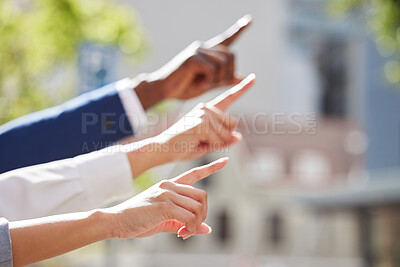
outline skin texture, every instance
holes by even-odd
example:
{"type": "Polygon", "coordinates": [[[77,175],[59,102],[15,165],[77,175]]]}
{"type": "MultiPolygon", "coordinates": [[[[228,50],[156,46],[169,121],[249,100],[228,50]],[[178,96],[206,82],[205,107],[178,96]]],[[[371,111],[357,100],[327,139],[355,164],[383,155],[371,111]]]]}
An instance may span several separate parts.
{"type": "Polygon", "coordinates": [[[177,99],[186,100],[200,95],[210,90],[223,86],[235,85],[242,80],[241,76],[235,72],[235,59],[234,54],[230,51],[230,47],[243,31],[248,28],[252,21],[251,15],[246,15],[240,19],[224,32],[207,41],[196,41],[192,43],[165,65],[155,72],[146,74],[142,74],[135,78],[135,90],[144,108],[147,109],[165,99],[177,99]]]}
{"type": "Polygon", "coordinates": [[[254,84],[255,80],[255,74],[250,74],[238,84],[207,103],[201,103],[172,126],[158,136],[130,144],[125,145],[133,176],[136,177],[145,171],[156,166],[175,161],[196,159],[201,157],[208,153],[222,149],[230,146],[241,140],[241,135],[235,129],[237,125],[237,121],[224,112],[254,84]]]}
{"type": "Polygon", "coordinates": [[[191,186],[196,182],[220,170],[226,165],[228,158],[223,158],[210,164],[193,169],[173,179],[161,181],[138,195],[116,206],[106,209],[102,209],[85,212],[60,215],[30,220],[11,222],[10,229],[14,266],[22,266],[30,264],[59,255],[98,241],[110,238],[135,238],[151,236],[161,232],[180,234],[184,239],[192,235],[211,233],[211,228],[203,222],[206,217],[207,209],[207,197],[206,192],[191,186]]]}

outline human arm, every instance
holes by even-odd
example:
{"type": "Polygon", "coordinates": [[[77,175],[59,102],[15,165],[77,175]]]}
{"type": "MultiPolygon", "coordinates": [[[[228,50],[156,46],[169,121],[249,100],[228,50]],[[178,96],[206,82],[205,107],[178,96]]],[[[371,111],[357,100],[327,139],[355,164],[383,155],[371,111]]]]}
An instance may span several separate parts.
{"type": "MultiPolygon", "coordinates": [[[[188,160],[198,158],[208,153],[229,147],[241,139],[241,134],[236,132],[237,121],[226,113],[226,110],[250,88],[255,83],[255,74],[250,74],[238,84],[207,103],[200,103],[193,109],[172,126],[160,134],[152,138],[148,145],[143,148],[159,151],[159,158],[165,158],[172,161],[188,160]],[[155,144],[155,149],[151,146],[155,144]]],[[[128,157],[136,154],[130,154],[128,152],[128,157]]],[[[134,159],[129,162],[136,162],[134,159]]]]}
{"type": "Polygon", "coordinates": [[[30,114],[0,126],[0,173],[19,168],[72,157],[106,147],[126,136],[132,134],[133,130],[126,115],[116,88],[117,83],[113,83],[97,90],[83,94],[61,105],[30,114]]]}
{"type": "Polygon", "coordinates": [[[223,168],[227,162],[227,158],[223,158],[210,164],[191,170],[175,178],[168,180],[163,180],[140,194],[114,207],[72,214],[67,214],[24,221],[10,222],[10,231],[14,266],[22,266],[53,257],[98,241],[110,238],[136,238],[149,236],[162,232],[166,232],[178,234],[185,238],[195,234],[207,234],[212,231],[204,222],[207,211],[207,197],[205,191],[191,187],[196,182],[223,168]]]}
{"type": "Polygon", "coordinates": [[[235,84],[241,79],[235,71],[234,56],[228,48],[251,23],[251,17],[245,16],[226,31],[205,42],[196,41],[157,71],[146,74],[141,74],[132,79],[125,79],[88,93],[83,94],[61,105],[30,114],[0,126],[0,173],[24,167],[72,157],[101,149],[137,132],[138,127],[144,123],[146,117],[143,113],[143,109],[147,109],[165,99],[189,99],[220,86],[235,84]]]}
{"type": "Polygon", "coordinates": [[[132,195],[132,179],[149,169],[166,163],[197,158],[209,153],[231,145],[240,140],[240,135],[235,132],[236,121],[224,113],[227,107],[248,90],[254,81],[254,77],[250,76],[242,82],[209,102],[195,108],[175,124],[158,136],[122,146],[113,146],[94,152],[72,158],[24,168],[8,172],[0,175],[0,215],[11,220],[17,220],[77,211],[88,210],[102,206],[114,200],[128,197],[132,195]]]}
{"type": "Polygon", "coordinates": [[[159,69],[151,73],[144,73],[135,78],[138,85],[134,89],[140,100],[144,108],[147,109],[165,99],[177,99],[186,100],[200,95],[210,90],[223,86],[233,85],[239,82],[243,78],[235,71],[235,57],[230,48],[236,39],[251,25],[252,18],[249,14],[241,18],[224,32],[206,41],[195,41],[187,47],[166,64],[159,69]]]}
{"type": "Polygon", "coordinates": [[[119,145],[108,149],[94,152],[68,159],[32,166],[11,171],[0,175],[0,217],[5,217],[11,220],[20,220],[71,212],[83,211],[97,208],[116,200],[127,199],[133,195],[132,179],[133,179],[131,167],[126,154],[119,145]]]}

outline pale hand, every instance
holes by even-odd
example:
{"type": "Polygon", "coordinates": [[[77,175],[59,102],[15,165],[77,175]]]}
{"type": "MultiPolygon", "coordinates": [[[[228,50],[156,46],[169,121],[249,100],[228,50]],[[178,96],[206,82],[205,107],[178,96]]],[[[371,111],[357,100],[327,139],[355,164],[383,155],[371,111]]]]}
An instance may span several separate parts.
{"type": "Polygon", "coordinates": [[[225,111],[252,86],[255,80],[255,75],[251,74],[238,84],[207,103],[202,103],[198,105],[191,111],[183,117],[176,123],[158,136],[153,139],[164,145],[166,151],[170,154],[169,158],[175,160],[188,160],[198,158],[208,153],[228,147],[240,140],[242,135],[235,131],[238,123],[235,119],[226,114],[225,111]]]}
{"type": "Polygon", "coordinates": [[[113,229],[115,229],[113,237],[118,238],[134,238],[151,236],[161,232],[175,233],[185,239],[192,235],[205,234],[209,234],[212,230],[207,224],[203,223],[207,214],[207,193],[203,190],[195,188],[192,185],[198,181],[220,170],[226,165],[228,158],[223,158],[207,165],[195,168],[175,178],[168,180],[164,180],[154,185],[131,199],[111,208],[105,210],[108,213],[114,214],[114,222],[113,229]]]}

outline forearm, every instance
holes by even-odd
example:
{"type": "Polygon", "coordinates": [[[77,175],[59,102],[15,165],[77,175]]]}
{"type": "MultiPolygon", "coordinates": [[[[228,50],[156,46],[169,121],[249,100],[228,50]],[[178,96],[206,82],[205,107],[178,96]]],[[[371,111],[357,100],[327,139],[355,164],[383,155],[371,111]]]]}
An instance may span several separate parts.
{"type": "MultiPolygon", "coordinates": [[[[133,238],[150,236],[162,232],[179,233],[185,239],[194,234],[209,234],[211,231],[210,227],[203,223],[206,213],[207,203],[205,191],[193,188],[191,185],[226,166],[227,159],[221,159],[210,164],[194,169],[168,181],[160,182],[138,195],[114,207],[86,212],[59,215],[30,220],[12,222],[6,227],[6,242],[9,242],[8,231],[9,225],[12,250],[12,257],[15,266],[27,265],[66,253],[92,243],[111,238],[133,238]]],[[[11,256],[8,252],[6,256],[9,263],[11,256]]]]}
{"type": "Polygon", "coordinates": [[[113,237],[113,216],[104,212],[99,210],[95,211],[67,214],[48,217],[30,220],[20,221],[10,223],[10,234],[12,242],[12,249],[14,266],[19,266],[26,265],[62,254],[101,240],[113,237]]]}

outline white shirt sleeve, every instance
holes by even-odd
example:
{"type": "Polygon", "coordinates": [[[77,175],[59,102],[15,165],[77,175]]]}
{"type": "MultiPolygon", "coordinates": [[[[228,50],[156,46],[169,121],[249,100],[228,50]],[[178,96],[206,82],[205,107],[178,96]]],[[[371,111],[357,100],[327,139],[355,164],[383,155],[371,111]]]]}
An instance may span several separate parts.
{"type": "Polygon", "coordinates": [[[127,198],[133,195],[132,174],[127,156],[119,145],[101,150],[71,158],[14,170],[0,175],[0,217],[4,217],[11,221],[16,220],[28,219],[63,213],[83,211],[101,207],[114,200],[127,198]]]}
{"type": "Polygon", "coordinates": [[[115,83],[116,90],[117,90],[123,107],[127,116],[131,126],[136,136],[140,133],[140,128],[147,123],[148,119],[144,109],[137,95],[133,89],[136,85],[134,79],[125,78],[125,79],[119,81],[115,83]]]}

